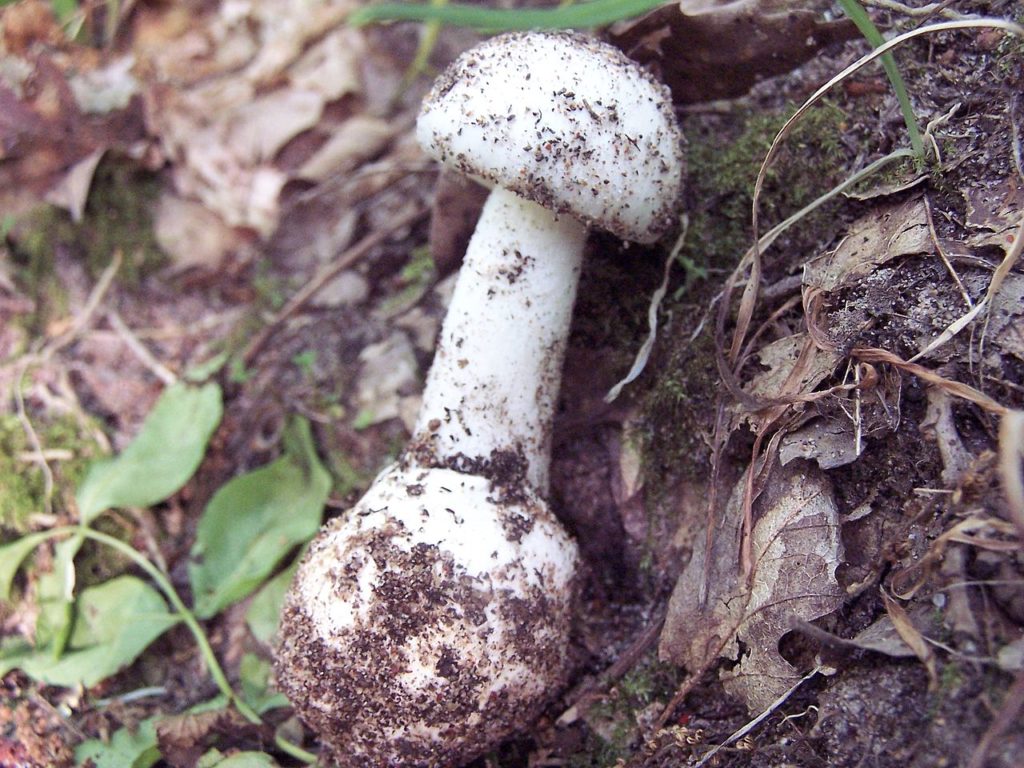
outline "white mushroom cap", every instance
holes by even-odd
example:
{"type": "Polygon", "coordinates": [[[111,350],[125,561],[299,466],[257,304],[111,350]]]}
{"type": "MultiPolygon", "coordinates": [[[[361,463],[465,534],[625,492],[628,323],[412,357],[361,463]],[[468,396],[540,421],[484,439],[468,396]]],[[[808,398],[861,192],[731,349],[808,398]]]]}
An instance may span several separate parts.
{"type": "Polygon", "coordinates": [[[509,498],[487,478],[441,469],[395,466],[384,472],[351,512],[325,526],[303,559],[284,608],[278,662],[278,684],[320,734],[334,763],[345,768],[384,768],[388,766],[455,766],[475,757],[536,717],[552,691],[564,682],[578,550],[544,503],[524,485],[509,498]]]}
{"type": "Polygon", "coordinates": [[[425,101],[417,124],[417,139],[432,156],[463,172],[512,191],[559,213],[568,213],[587,224],[604,229],[627,241],[653,242],[675,223],[674,211],[682,188],[683,162],[681,133],[673,114],[669,90],[615,47],[571,33],[517,33],[494,37],[459,57],[440,78],[425,101]]]}

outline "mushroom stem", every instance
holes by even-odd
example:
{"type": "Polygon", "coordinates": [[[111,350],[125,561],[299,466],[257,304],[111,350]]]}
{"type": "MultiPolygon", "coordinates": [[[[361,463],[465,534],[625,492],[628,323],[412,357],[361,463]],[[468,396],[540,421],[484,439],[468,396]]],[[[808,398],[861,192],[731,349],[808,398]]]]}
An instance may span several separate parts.
{"type": "Polygon", "coordinates": [[[543,496],[547,492],[550,457],[551,427],[587,228],[570,216],[557,216],[540,206],[500,187],[490,194],[470,243],[455,288],[426,385],[410,455],[418,462],[457,468],[499,461],[524,463],[526,481],[543,496]]]}

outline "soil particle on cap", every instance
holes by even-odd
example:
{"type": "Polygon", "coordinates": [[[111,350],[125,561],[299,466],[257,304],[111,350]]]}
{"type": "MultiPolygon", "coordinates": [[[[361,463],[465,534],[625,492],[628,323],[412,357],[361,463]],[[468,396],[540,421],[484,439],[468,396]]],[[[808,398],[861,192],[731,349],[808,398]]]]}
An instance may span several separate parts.
{"type": "Polygon", "coordinates": [[[462,173],[487,180],[557,213],[570,215],[587,225],[609,231],[621,239],[651,242],[676,225],[682,189],[681,174],[671,172],[684,166],[683,144],[666,87],[614,47],[574,33],[509,33],[492,38],[455,62],[441,75],[424,104],[423,115],[435,110],[456,110],[459,100],[464,101],[462,122],[479,129],[489,144],[509,143],[521,149],[521,165],[510,159],[494,161],[472,150],[455,150],[456,138],[463,135],[462,127],[427,129],[420,139],[438,159],[462,173]],[[576,52],[561,54],[571,71],[580,55],[592,56],[597,66],[609,70],[602,80],[612,83],[620,79],[633,89],[644,88],[657,95],[647,99],[661,115],[657,122],[665,127],[627,133],[618,106],[612,99],[587,98],[576,90],[557,86],[543,96],[551,103],[543,108],[522,108],[519,116],[528,116],[535,129],[531,140],[517,128],[513,104],[501,104],[488,112],[471,103],[475,94],[490,90],[491,72],[522,72],[524,83],[532,79],[530,47],[544,44],[553,39],[568,42],[576,52]],[[634,178],[646,180],[652,188],[634,201],[652,209],[649,216],[635,216],[626,195],[608,196],[609,179],[598,170],[601,166],[623,170],[620,182],[628,186],[634,178]],[[604,158],[596,154],[593,136],[605,136],[604,158]],[[599,197],[606,202],[597,206],[582,201],[599,197]],[[544,122],[554,119],[556,128],[544,122]]]}

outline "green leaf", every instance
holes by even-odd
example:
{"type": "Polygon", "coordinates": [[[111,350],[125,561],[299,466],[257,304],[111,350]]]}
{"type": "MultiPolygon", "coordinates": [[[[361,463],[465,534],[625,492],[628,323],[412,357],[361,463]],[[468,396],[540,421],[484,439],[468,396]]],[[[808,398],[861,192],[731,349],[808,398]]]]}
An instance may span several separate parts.
{"type": "Polygon", "coordinates": [[[274,689],[270,684],[271,666],[270,662],[253,653],[248,653],[242,656],[239,667],[239,679],[241,686],[243,699],[258,713],[262,714],[272,709],[289,706],[288,700],[284,694],[274,689]]]}
{"type": "Polygon", "coordinates": [[[301,557],[301,553],[290,566],[276,575],[262,587],[252,600],[246,612],[245,620],[254,637],[266,645],[271,645],[278,630],[281,612],[287,591],[293,579],[301,557]]]}
{"type": "Polygon", "coordinates": [[[4,676],[13,669],[19,668],[24,660],[31,657],[35,652],[33,646],[26,640],[20,637],[13,636],[0,639],[0,677],[4,676]]]}
{"type": "Polygon", "coordinates": [[[493,9],[467,3],[442,5],[405,3],[386,3],[364,6],[349,16],[349,23],[356,26],[378,21],[438,21],[444,24],[467,27],[494,32],[499,31],[550,28],[577,28],[602,26],[640,15],[666,4],[668,0],[589,0],[589,1],[548,8],[493,9]]]}
{"type": "Polygon", "coordinates": [[[66,653],[58,659],[48,649],[38,650],[16,664],[30,677],[48,684],[69,687],[79,685],[90,687],[110,676],[136,659],[153,640],[180,621],[179,617],[169,613],[162,597],[149,585],[134,576],[121,576],[97,586],[83,590],[76,604],[76,614],[66,653]]]}
{"type": "Polygon", "coordinates": [[[35,643],[40,647],[46,645],[50,646],[50,652],[55,658],[64,651],[71,632],[73,615],[73,591],[76,578],[74,559],[84,540],[81,535],[77,534],[55,544],[51,570],[39,575],[37,582],[37,601],[39,609],[35,630],[35,643]]]}
{"type": "Polygon", "coordinates": [[[199,523],[189,574],[195,600],[195,613],[202,618],[209,618],[225,607],[251,594],[295,546],[311,538],[319,528],[331,481],[315,452],[308,422],[297,418],[285,429],[285,454],[273,463],[229,481],[212,498],[199,523]]]}
{"type": "Polygon", "coordinates": [[[159,716],[155,716],[142,721],[134,730],[123,727],[114,732],[107,743],[97,739],[92,739],[82,742],[75,750],[76,761],[80,766],[90,759],[96,768],[149,768],[157,763],[161,757],[157,742],[155,723],[159,716]]]}
{"type": "Polygon", "coordinates": [[[92,465],[76,495],[81,521],[87,524],[103,511],[115,507],[146,507],[163,500],[181,488],[194,473],[202,459],[209,439],[219,423],[222,415],[222,397],[219,385],[211,382],[199,388],[179,383],[167,388],[146,418],[138,435],[119,456],[98,461],[92,465]]]}
{"type": "Polygon", "coordinates": [[[241,752],[225,757],[219,750],[213,749],[203,755],[197,764],[197,768],[278,768],[279,764],[270,756],[261,752],[241,752]]]}
{"type": "Polygon", "coordinates": [[[0,601],[9,601],[13,580],[23,561],[37,546],[48,538],[46,531],[22,536],[14,541],[0,547],[0,601]]]}

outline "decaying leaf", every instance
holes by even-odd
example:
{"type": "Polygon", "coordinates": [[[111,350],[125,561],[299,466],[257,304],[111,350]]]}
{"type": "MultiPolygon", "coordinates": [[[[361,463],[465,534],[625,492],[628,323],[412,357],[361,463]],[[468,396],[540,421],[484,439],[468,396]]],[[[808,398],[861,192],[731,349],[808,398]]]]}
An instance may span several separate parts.
{"type": "Polygon", "coordinates": [[[894,627],[903,641],[910,647],[926,668],[930,679],[929,688],[934,691],[938,685],[938,675],[936,659],[934,652],[925,639],[923,635],[915,626],[907,612],[898,602],[883,591],[882,596],[887,613],[894,627]]]}
{"type": "Polygon", "coordinates": [[[101,148],[94,151],[73,165],[64,176],[45,196],[46,201],[65,209],[69,212],[73,221],[80,222],[82,218],[95,171],[106,149],[101,148]]]}
{"type": "Polygon", "coordinates": [[[234,709],[225,708],[199,712],[191,712],[163,718],[156,723],[156,732],[160,753],[166,762],[175,768],[184,768],[197,765],[200,757],[206,750],[206,745],[209,740],[218,735],[230,735],[234,742],[247,738],[258,738],[261,732],[260,728],[248,722],[234,709]]]}
{"type": "Polygon", "coordinates": [[[1024,187],[1017,179],[1010,177],[998,183],[968,188],[962,191],[967,208],[965,224],[976,232],[969,240],[972,245],[996,245],[1004,248],[1008,247],[1012,239],[1012,232],[1019,226],[1022,212],[1024,208],[1024,187]]]}
{"type": "Polygon", "coordinates": [[[709,554],[711,561],[706,567],[703,547],[698,547],[673,592],[660,644],[660,655],[696,673],[720,657],[738,661],[734,668],[721,674],[727,690],[743,699],[752,711],[761,711],[800,679],[800,673],[781,656],[777,644],[796,619],[811,621],[840,607],[844,597],[834,574],[842,558],[838,514],[828,479],[812,465],[798,461],[788,467],[776,467],[754,510],[758,516],[752,532],[754,564],[749,585],[742,582],[739,566],[739,535],[742,523],[743,482],[735,488],[709,554]],[[700,605],[701,583],[707,572],[707,603],[700,605]]]}
{"type": "Polygon", "coordinates": [[[196,268],[216,269],[225,254],[237,248],[244,240],[239,233],[227,225],[216,215],[198,202],[183,199],[169,191],[164,191],[159,198],[154,214],[154,232],[158,245],[172,259],[171,271],[176,272],[196,268]]]}
{"type": "Polygon", "coordinates": [[[280,196],[287,181],[299,178],[319,181],[346,170],[377,151],[392,137],[393,128],[362,118],[346,119],[336,128],[321,125],[326,106],[362,90],[361,69],[366,52],[361,33],[340,25],[352,4],[322,0],[306,4],[298,18],[278,0],[259,0],[238,6],[222,5],[203,25],[180,28],[168,21],[174,12],[168,9],[165,17],[148,15],[143,25],[153,39],[136,49],[139,59],[161,75],[147,91],[148,123],[174,167],[175,188],[180,197],[197,200],[230,227],[247,228],[266,238],[276,230],[281,215],[280,196]],[[298,136],[310,137],[284,161],[280,152],[298,136]]]}
{"type": "Polygon", "coordinates": [[[899,257],[932,252],[934,248],[929,232],[926,208],[923,197],[915,197],[905,202],[874,209],[851,226],[849,232],[835,250],[812,260],[805,267],[803,283],[807,288],[815,288],[830,292],[857,282],[883,264],[899,257]]]}
{"type": "Polygon", "coordinates": [[[795,459],[815,460],[821,469],[831,469],[848,464],[856,460],[858,456],[856,438],[853,425],[847,420],[819,418],[795,431],[784,435],[780,442],[779,457],[784,466],[795,459]]]}
{"type": "Polygon", "coordinates": [[[747,388],[751,394],[768,398],[790,393],[811,391],[830,375],[841,358],[836,354],[823,353],[812,344],[807,334],[797,333],[780,339],[764,346],[756,353],[763,370],[752,378],[747,388]]]}
{"type": "Polygon", "coordinates": [[[317,182],[323,181],[337,174],[348,172],[360,164],[374,157],[394,138],[399,129],[393,122],[369,115],[358,115],[350,118],[342,123],[325,143],[296,171],[295,176],[305,180],[317,182]]]}
{"type": "Polygon", "coordinates": [[[356,387],[356,404],[359,410],[357,421],[362,427],[376,424],[400,416],[401,395],[414,392],[418,381],[418,367],[412,345],[404,332],[396,331],[383,341],[365,347],[358,357],[362,365],[356,387]]]}
{"type": "Polygon", "coordinates": [[[656,69],[672,90],[675,100],[684,103],[708,101],[742,95],[760,80],[789,71],[811,58],[822,46],[854,37],[857,29],[847,20],[830,21],[812,4],[783,0],[682,0],[678,5],[666,5],[634,22],[618,26],[611,35],[612,41],[635,59],[656,69]]]}

